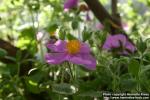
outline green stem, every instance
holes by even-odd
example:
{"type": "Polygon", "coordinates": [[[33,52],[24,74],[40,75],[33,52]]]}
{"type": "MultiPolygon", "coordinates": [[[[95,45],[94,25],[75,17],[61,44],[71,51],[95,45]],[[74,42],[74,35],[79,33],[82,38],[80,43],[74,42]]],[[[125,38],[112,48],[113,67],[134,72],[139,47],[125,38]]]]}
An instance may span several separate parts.
{"type": "Polygon", "coordinates": [[[140,80],[140,76],[141,68],[143,64],[143,53],[141,54],[140,63],[140,69],[138,75],[139,76],[135,79],[138,81],[137,85],[137,89],[139,93],[141,90],[140,80]]]}
{"type": "Polygon", "coordinates": [[[40,51],[41,57],[41,61],[44,62],[44,53],[41,42],[39,45],[40,47],[40,51]]]}
{"type": "Polygon", "coordinates": [[[17,78],[19,78],[20,70],[20,62],[17,62],[17,78]]]}
{"type": "Polygon", "coordinates": [[[65,82],[64,81],[64,73],[65,71],[63,67],[62,68],[61,70],[62,74],[61,79],[61,83],[65,82]]]}
{"type": "Polygon", "coordinates": [[[74,71],[74,79],[76,79],[77,75],[77,70],[74,64],[72,64],[74,71]]]}
{"type": "Polygon", "coordinates": [[[68,66],[70,73],[70,74],[73,80],[74,80],[74,78],[72,70],[70,64],[68,62],[68,66]]]}

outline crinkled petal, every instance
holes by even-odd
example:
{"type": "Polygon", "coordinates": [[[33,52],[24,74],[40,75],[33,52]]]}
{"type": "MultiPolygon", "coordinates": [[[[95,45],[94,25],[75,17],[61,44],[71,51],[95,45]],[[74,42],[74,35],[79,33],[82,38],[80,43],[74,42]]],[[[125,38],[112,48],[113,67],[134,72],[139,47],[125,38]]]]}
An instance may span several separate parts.
{"type": "Polygon", "coordinates": [[[103,49],[110,50],[112,49],[110,44],[109,44],[107,40],[106,40],[102,47],[103,49]]]}
{"type": "Polygon", "coordinates": [[[121,34],[116,34],[118,35],[113,35],[111,39],[111,46],[114,47],[120,47],[120,43],[123,45],[121,46],[125,46],[126,40],[127,40],[125,35],[121,34]]]}
{"type": "Polygon", "coordinates": [[[71,57],[71,54],[69,58],[68,56],[68,61],[69,61],[75,64],[83,65],[83,67],[89,70],[95,70],[96,68],[96,59],[94,58],[89,54],[78,54],[76,55],[72,55],[71,57]]]}
{"type": "Polygon", "coordinates": [[[60,40],[57,41],[53,44],[48,44],[47,46],[51,51],[56,52],[60,52],[58,53],[63,52],[67,51],[66,50],[66,41],[60,40]]]}
{"type": "Polygon", "coordinates": [[[78,2],[78,0],[66,0],[66,2],[64,4],[64,9],[70,9],[77,6],[78,2]]]}
{"type": "Polygon", "coordinates": [[[67,56],[67,54],[65,53],[47,53],[45,56],[46,62],[50,64],[59,64],[65,61],[67,56]]]}
{"type": "Polygon", "coordinates": [[[90,53],[90,48],[88,44],[86,43],[81,43],[80,53],[90,53]]]}
{"type": "Polygon", "coordinates": [[[118,35],[109,35],[106,40],[103,46],[104,49],[111,50],[113,48],[117,48],[121,46],[120,44],[121,42],[122,46],[125,46],[126,40],[127,40],[125,35],[121,34],[116,34],[118,35]]]}
{"type": "Polygon", "coordinates": [[[112,49],[111,44],[112,40],[112,36],[110,35],[109,35],[106,40],[104,44],[103,45],[103,49],[110,50],[112,49]]]}
{"type": "Polygon", "coordinates": [[[135,53],[136,49],[134,45],[129,41],[127,41],[126,46],[126,47],[129,51],[133,53],[134,51],[135,53]]]}

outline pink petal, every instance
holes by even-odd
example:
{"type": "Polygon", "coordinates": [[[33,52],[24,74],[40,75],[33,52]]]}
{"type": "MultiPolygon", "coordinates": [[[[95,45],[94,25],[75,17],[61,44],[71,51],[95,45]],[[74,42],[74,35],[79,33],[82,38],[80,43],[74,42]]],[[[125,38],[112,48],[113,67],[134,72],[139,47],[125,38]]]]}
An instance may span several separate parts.
{"type": "Polygon", "coordinates": [[[68,61],[73,62],[71,63],[77,64],[84,65],[82,66],[89,70],[95,70],[96,68],[96,59],[94,58],[89,54],[76,54],[78,55],[73,55],[71,56],[70,54],[70,58],[69,56],[68,61]]]}
{"type": "Polygon", "coordinates": [[[90,53],[90,48],[88,44],[86,43],[81,43],[80,53],[90,53]]]}
{"type": "Polygon", "coordinates": [[[118,35],[114,35],[111,40],[111,43],[112,47],[120,47],[120,41],[124,47],[125,46],[126,40],[127,40],[125,35],[121,34],[116,34],[118,35]]]}
{"type": "Polygon", "coordinates": [[[100,30],[104,29],[104,28],[103,24],[99,23],[97,23],[95,27],[96,27],[96,29],[100,30]]]}
{"type": "Polygon", "coordinates": [[[47,53],[45,56],[46,62],[50,64],[59,64],[65,61],[67,56],[67,54],[65,53],[47,53]]]}
{"type": "Polygon", "coordinates": [[[59,53],[67,51],[66,50],[66,41],[60,40],[57,41],[53,44],[48,44],[47,46],[51,51],[55,52],[59,52],[59,53]]]}
{"type": "Polygon", "coordinates": [[[78,0],[66,0],[64,4],[64,9],[70,9],[77,6],[78,2],[78,0]]]}
{"type": "Polygon", "coordinates": [[[106,40],[103,46],[104,49],[111,50],[112,48],[116,48],[120,47],[120,41],[124,47],[125,45],[127,40],[125,35],[121,34],[116,34],[118,35],[109,35],[106,40]]]}
{"type": "Polygon", "coordinates": [[[132,52],[132,54],[135,50],[136,52],[136,49],[134,45],[129,41],[127,41],[126,46],[126,48],[132,52]]]}

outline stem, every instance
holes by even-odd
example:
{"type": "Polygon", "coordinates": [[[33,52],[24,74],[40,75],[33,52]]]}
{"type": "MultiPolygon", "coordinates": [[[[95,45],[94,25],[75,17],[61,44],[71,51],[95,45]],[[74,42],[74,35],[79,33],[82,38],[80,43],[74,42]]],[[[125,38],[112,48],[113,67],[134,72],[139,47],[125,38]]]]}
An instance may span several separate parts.
{"type": "MultiPolygon", "coordinates": [[[[81,39],[80,28],[76,31],[79,33],[77,33],[78,35],[78,39],[81,40],[83,39],[81,39]]],[[[80,26],[80,23],[79,24],[80,26]]]]}
{"type": "Polygon", "coordinates": [[[34,25],[35,23],[33,12],[31,10],[31,16],[33,27],[35,31],[34,39],[35,38],[37,44],[39,44],[40,53],[41,57],[41,61],[44,62],[44,53],[42,45],[42,41],[38,42],[36,35],[37,35],[39,28],[39,24],[38,17],[39,13],[37,11],[36,13],[36,17],[35,15],[37,22],[37,27],[34,25]]]}
{"type": "Polygon", "coordinates": [[[41,57],[41,61],[44,62],[44,53],[42,45],[42,43],[39,44],[39,45],[41,57]]]}
{"type": "Polygon", "coordinates": [[[17,71],[17,76],[19,79],[20,71],[20,62],[17,62],[17,68],[18,66],[17,71]]]}
{"type": "Polygon", "coordinates": [[[61,100],[61,95],[59,93],[59,100],[61,100]]]}
{"type": "Polygon", "coordinates": [[[77,75],[77,70],[74,64],[72,64],[74,72],[74,79],[76,79],[77,75]]]}
{"type": "Polygon", "coordinates": [[[139,93],[141,91],[140,80],[140,76],[141,68],[143,64],[143,53],[141,54],[140,63],[140,67],[138,75],[139,76],[135,79],[138,81],[137,85],[137,89],[139,93]]]}
{"type": "Polygon", "coordinates": [[[74,78],[72,70],[70,65],[68,61],[68,66],[70,73],[71,76],[74,81],[74,78]]]}
{"type": "Polygon", "coordinates": [[[64,73],[65,71],[63,67],[61,69],[62,74],[61,79],[61,83],[63,83],[64,79],[64,73]]]}

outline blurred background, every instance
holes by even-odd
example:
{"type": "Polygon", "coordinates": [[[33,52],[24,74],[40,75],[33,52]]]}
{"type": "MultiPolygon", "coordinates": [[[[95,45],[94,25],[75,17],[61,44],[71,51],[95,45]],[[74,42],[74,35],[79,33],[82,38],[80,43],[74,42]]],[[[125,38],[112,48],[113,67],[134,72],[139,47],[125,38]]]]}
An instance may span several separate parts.
{"type": "MultiPolygon", "coordinates": [[[[46,45],[49,41],[49,40],[54,38],[64,39],[65,37],[70,38],[78,38],[79,40],[86,41],[87,40],[98,59],[96,48],[98,42],[101,46],[103,42],[102,40],[94,39],[95,36],[88,35],[86,38],[82,33],[86,32],[92,34],[93,31],[95,35],[99,33],[102,34],[108,33],[106,26],[102,25],[96,18],[93,14],[91,10],[81,10],[80,5],[85,4],[84,0],[80,0],[78,7],[67,11],[64,8],[64,4],[65,0],[0,0],[0,60],[0,100],[70,100],[74,100],[69,96],[65,99],[66,93],[65,91],[64,99],[59,99],[63,97],[61,94],[57,99],[57,95],[52,92],[47,92],[47,88],[51,88],[48,84],[54,83],[52,81],[48,81],[51,77],[52,72],[49,76],[45,76],[52,70],[56,71],[61,69],[52,69],[46,67],[49,66],[45,64],[44,56],[47,51],[46,45]],[[41,83],[38,88],[36,87],[37,83],[41,83]],[[24,87],[24,83],[27,89],[27,91],[24,87]],[[25,69],[23,70],[20,73],[20,69],[25,69]],[[25,67],[17,67],[23,65],[25,67]],[[25,66],[31,66],[28,68],[25,66]],[[25,75],[27,77],[21,77],[25,75]],[[35,94],[41,94],[39,96],[35,94]],[[15,51],[20,50],[21,52],[15,51]],[[10,56],[5,56],[8,54],[10,56]],[[31,73],[31,77],[29,76],[31,73]],[[92,39],[89,38],[92,37],[92,39]],[[25,74],[28,73],[28,75],[25,74]]],[[[120,14],[122,27],[132,40],[136,44],[141,38],[142,42],[150,37],[150,0],[119,0],[117,5],[118,9],[118,13],[120,14]]],[[[96,79],[101,79],[104,81],[100,81],[102,84],[101,90],[117,90],[115,86],[111,84],[105,84],[111,80],[102,70],[91,74],[95,76],[98,75],[104,76],[96,79]],[[105,80],[106,77],[109,80],[105,80]]],[[[84,87],[85,82],[80,86],[86,88],[90,88],[90,91],[88,93],[79,95],[85,97],[81,100],[99,100],[98,98],[93,99],[92,96],[97,97],[97,92],[93,92],[92,88],[92,84],[96,84],[97,82],[96,80],[95,83],[88,83],[87,87],[84,87]],[[91,94],[90,98],[86,98],[86,96],[91,94]]],[[[113,57],[105,52],[101,56],[100,61],[103,63],[99,66],[107,65],[107,61],[112,61],[113,57]],[[103,59],[109,57],[103,62],[102,58],[103,59]]],[[[111,0],[99,0],[107,10],[111,14],[111,0]]],[[[127,82],[126,86],[132,87],[134,81],[132,82],[127,82]]],[[[141,59],[139,55],[133,57],[137,59],[141,59]]],[[[85,77],[87,74],[80,70],[80,74],[84,73],[85,77]]],[[[54,90],[54,92],[62,94],[56,89],[54,90]]],[[[140,47],[142,48],[141,52],[144,52],[145,48],[140,47]]],[[[75,100],[80,100],[77,96],[75,100]]],[[[63,86],[68,88],[66,84],[63,86]]],[[[146,45],[140,44],[144,47],[146,45]]],[[[108,74],[110,72],[107,70],[108,74]]],[[[147,90],[144,88],[145,92],[147,90]]],[[[87,89],[82,89],[85,91],[87,89]]],[[[127,58],[123,58],[124,60],[127,58]]],[[[74,91],[74,89],[70,91],[74,91]]]]}

